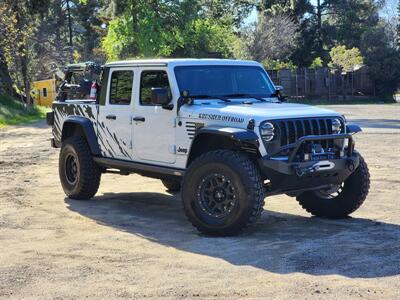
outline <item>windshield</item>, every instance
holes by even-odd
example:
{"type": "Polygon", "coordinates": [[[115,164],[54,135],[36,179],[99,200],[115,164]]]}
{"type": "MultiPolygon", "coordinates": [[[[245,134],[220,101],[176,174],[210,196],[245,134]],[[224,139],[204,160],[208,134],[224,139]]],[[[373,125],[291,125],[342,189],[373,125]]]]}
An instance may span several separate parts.
{"type": "Polygon", "coordinates": [[[183,66],[175,67],[175,74],[180,91],[188,91],[190,96],[202,95],[217,96],[224,96],[231,97],[249,95],[257,97],[270,97],[275,91],[275,87],[263,69],[257,66],[243,66],[233,65],[217,66],[203,65],[201,66],[183,66]]]}

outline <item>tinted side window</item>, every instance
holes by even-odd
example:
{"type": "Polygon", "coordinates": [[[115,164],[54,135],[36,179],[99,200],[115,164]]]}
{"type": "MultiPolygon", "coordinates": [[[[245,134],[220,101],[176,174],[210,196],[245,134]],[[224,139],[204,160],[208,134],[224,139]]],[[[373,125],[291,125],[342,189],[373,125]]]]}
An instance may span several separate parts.
{"type": "Polygon", "coordinates": [[[112,71],[110,90],[110,97],[109,104],[125,105],[129,105],[131,101],[132,94],[133,78],[133,71],[112,71]]]}
{"type": "Polygon", "coordinates": [[[151,103],[151,92],[152,88],[163,88],[170,89],[168,78],[166,71],[143,71],[141,75],[140,96],[140,105],[155,105],[151,103]]]}

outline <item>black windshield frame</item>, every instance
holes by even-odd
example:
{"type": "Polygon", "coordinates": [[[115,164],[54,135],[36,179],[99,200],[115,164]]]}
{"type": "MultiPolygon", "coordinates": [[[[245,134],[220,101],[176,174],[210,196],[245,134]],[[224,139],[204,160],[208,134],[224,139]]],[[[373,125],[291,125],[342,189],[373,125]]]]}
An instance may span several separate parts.
{"type": "Polygon", "coordinates": [[[224,96],[232,94],[246,94],[264,98],[269,97],[275,93],[275,86],[264,69],[260,66],[248,65],[186,65],[182,66],[175,66],[174,71],[178,87],[180,91],[186,90],[192,95],[197,95],[224,96]],[[207,73],[215,77],[206,76],[207,73]]]}

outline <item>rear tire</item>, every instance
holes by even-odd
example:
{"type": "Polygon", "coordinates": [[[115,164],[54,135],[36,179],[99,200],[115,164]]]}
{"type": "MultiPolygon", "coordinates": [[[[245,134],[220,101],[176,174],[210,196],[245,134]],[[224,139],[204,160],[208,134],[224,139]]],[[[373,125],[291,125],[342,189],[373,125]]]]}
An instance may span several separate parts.
{"type": "Polygon", "coordinates": [[[162,182],[165,187],[166,187],[167,191],[172,192],[172,193],[179,192],[181,188],[181,182],[177,180],[171,179],[163,179],[162,182]]]}
{"type": "Polygon", "coordinates": [[[59,158],[59,175],[62,186],[65,193],[69,198],[80,200],[89,199],[95,195],[99,187],[101,176],[101,171],[97,164],[93,160],[89,147],[85,139],[79,136],[74,136],[65,140],[62,145],[59,158]]]}
{"type": "Polygon", "coordinates": [[[197,158],[190,166],[185,174],[182,186],[182,196],[185,213],[191,223],[201,232],[212,235],[225,236],[235,235],[245,228],[253,225],[260,216],[263,209],[265,196],[262,178],[257,167],[248,157],[241,153],[228,150],[219,150],[206,153],[197,158]]]}
{"type": "Polygon", "coordinates": [[[360,163],[356,170],[340,185],[335,193],[328,193],[330,192],[325,190],[315,191],[311,191],[303,193],[297,197],[297,200],[305,210],[315,216],[331,218],[345,218],[359,208],[363,203],[367,197],[370,185],[370,177],[368,167],[364,159],[360,156],[360,163]]]}

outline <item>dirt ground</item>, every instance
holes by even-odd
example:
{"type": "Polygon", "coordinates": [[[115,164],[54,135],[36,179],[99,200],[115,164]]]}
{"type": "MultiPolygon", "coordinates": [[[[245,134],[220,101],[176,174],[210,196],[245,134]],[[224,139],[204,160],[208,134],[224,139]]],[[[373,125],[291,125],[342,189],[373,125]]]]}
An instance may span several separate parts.
{"type": "Polygon", "coordinates": [[[345,114],[348,120],[361,124],[365,130],[356,137],[356,146],[369,164],[372,182],[369,196],[363,206],[349,218],[344,220],[326,220],[312,217],[302,210],[295,200],[286,196],[267,197],[264,213],[258,225],[249,232],[233,238],[213,238],[200,235],[186,220],[180,202],[180,196],[168,194],[159,181],[138,176],[104,175],[98,195],[91,201],[76,201],[65,198],[58,180],[58,150],[49,147],[50,129],[42,122],[27,126],[10,127],[0,130],[0,298],[62,299],[99,298],[218,298],[229,299],[280,298],[284,299],[311,298],[341,299],[354,298],[381,299],[400,299],[400,105],[395,105],[329,106],[345,114]]]}

